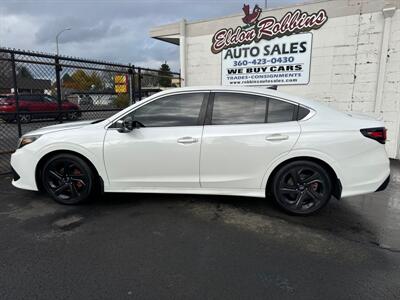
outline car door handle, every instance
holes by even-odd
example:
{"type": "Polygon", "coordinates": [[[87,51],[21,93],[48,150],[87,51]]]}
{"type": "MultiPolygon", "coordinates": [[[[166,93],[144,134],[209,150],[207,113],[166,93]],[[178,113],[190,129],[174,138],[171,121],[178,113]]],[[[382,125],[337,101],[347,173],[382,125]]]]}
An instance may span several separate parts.
{"type": "Polygon", "coordinates": [[[177,141],[178,143],[183,144],[189,144],[198,142],[198,139],[197,138],[189,137],[181,137],[183,138],[179,138],[177,141]]]}
{"type": "Polygon", "coordinates": [[[289,138],[289,136],[287,135],[277,134],[273,134],[266,137],[267,142],[268,141],[277,141],[288,140],[289,138]]]}

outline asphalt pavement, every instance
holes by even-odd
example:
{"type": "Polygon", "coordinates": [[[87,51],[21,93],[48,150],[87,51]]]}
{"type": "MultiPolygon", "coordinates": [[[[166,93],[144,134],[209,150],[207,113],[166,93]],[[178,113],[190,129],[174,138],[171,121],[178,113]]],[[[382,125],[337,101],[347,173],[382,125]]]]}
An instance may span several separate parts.
{"type": "Polygon", "coordinates": [[[43,194],[18,190],[12,187],[8,175],[0,178],[0,299],[400,299],[400,162],[392,162],[392,180],[386,191],[363,196],[347,198],[337,201],[333,199],[321,213],[310,217],[295,217],[284,214],[266,199],[185,195],[108,194],[90,204],[72,207],[57,204],[43,194]]]}

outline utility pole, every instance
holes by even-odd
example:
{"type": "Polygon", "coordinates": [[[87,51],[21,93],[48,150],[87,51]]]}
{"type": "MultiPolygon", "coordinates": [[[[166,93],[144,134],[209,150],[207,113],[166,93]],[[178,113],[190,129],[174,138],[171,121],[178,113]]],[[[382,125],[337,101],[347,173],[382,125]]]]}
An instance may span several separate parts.
{"type": "Polygon", "coordinates": [[[59,54],[59,37],[63,32],[71,30],[73,28],[66,28],[57,33],[56,38],[56,53],[58,57],[59,54]]]}

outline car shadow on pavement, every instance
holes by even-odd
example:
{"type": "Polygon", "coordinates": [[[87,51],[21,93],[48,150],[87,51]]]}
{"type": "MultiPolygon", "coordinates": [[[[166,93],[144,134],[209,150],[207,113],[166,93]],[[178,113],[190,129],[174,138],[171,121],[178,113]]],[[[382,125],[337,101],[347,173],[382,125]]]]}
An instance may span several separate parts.
{"type": "Polygon", "coordinates": [[[261,218],[267,222],[270,220],[278,220],[286,222],[292,225],[301,226],[314,230],[323,231],[359,242],[364,242],[373,244],[377,244],[378,237],[376,231],[376,226],[351,204],[352,199],[344,199],[339,201],[333,197],[326,207],[320,212],[310,216],[297,216],[289,215],[279,209],[272,199],[266,199],[249,197],[227,196],[201,195],[161,194],[139,194],[107,193],[95,201],[84,206],[87,207],[96,207],[96,209],[109,208],[117,209],[138,206],[164,206],[170,208],[185,208],[189,210],[194,210],[198,208],[206,210],[210,221],[217,219],[227,211],[239,214],[261,218]]]}

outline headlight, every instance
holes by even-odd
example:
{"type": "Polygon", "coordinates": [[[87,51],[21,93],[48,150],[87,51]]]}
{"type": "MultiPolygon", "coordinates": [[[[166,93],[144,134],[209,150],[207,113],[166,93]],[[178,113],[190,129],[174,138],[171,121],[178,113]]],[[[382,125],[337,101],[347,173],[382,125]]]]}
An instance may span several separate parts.
{"type": "Polygon", "coordinates": [[[41,135],[33,135],[29,136],[22,136],[19,140],[18,144],[17,149],[21,148],[31,143],[32,143],[38,139],[41,135]]]}

